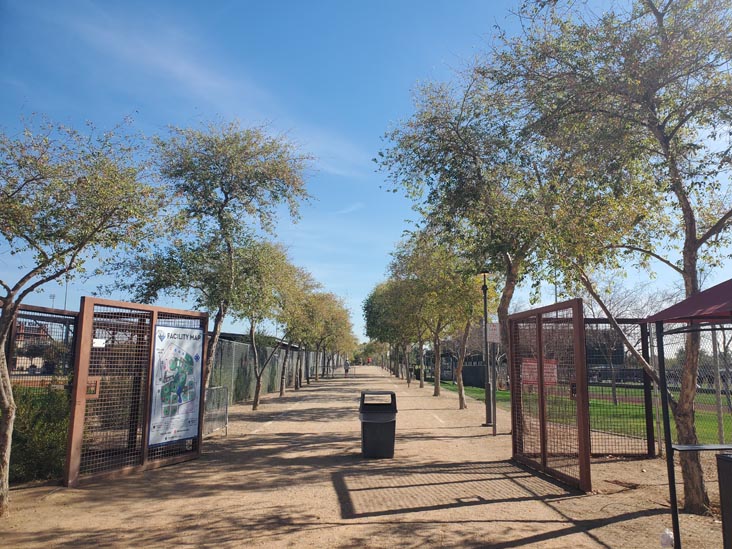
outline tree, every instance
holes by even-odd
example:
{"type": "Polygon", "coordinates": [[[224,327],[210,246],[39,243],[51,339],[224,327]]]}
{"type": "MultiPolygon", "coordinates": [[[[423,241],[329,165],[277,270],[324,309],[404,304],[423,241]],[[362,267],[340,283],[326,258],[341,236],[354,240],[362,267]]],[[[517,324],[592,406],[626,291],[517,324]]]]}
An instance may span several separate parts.
{"type": "Polygon", "coordinates": [[[520,107],[492,81],[482,67],[477,66],[462,76],[457,85],[429,84],[419,90],[415,114],[386,135],[391,145],[380,153],[378,161],[396,186],[403,188],[416,203],[434,236],[449,243],[460,242],[460,254],[472,258],[475,274],[485,269],[502,275],[501,294],[497,309],[504,349],[508,343],[508,314],[516,287],[529,274],[536,263],[530,260],[536,253],[543,230],[541,221],[550,210],[555,199],[553,181],[556,176],[550,172],[546,151],[523,135],[520,107]]]}
{"type": "Polygon", "coordinates": [[[347,356],[356,346],[356,339],[353,333],[353,330],[348,311],[345,307],[341,307],[338,311],[333,324],[334,332],[332,337],[328,339],[325,345],[326,350],[330,353],[331,371],[332,373],[337,366],[340,366],[340,361],[342,356],[347,356]]]}
{"type": "MultiPolygon", "coordinates": [[[[297,343],[300,349],[307,336],[307,312],[308,296],[320,286],[306,270],[288,264],[281,277],[288,279],[288,284],[283,285],[280,295],[281,304],[276,313],[276,321],[283,331],[283,339],[291,343],[287,346],[283,364],[286,364],[288,355],[293,342],[297,343]]],[[[299,389],[300,379],[298,375],[301,357],[299,352],[295,369],[294,380],[295,390],[299,389]]],[[[284,396],[286,381],[286,368],[283,366],[280,384],[280,396],[284,396]]]]}
{"type": "Polygon", "coordinates": [[[419,314],[422,302],[418,281],[411,279],[398,279],[393,277],[385,282],[376,286],[365,300],[363,308],[367,334],[371,339],[380,341],[388,344],[397,350],[390,355],[398,361],[399,350],[403,351],[404,356],[408,356],[407,347],[419,339],[420,329],[424,332],[419,314]]]}
{"type": "Polygon", "coordinates": [[[22,300],[49,282],[78,273],[93,259],[102,264],[122,247],[139,243],[148,234],[145,229],[156,216],[161,197],[155,189],[143,181],[145,166],[139,159],[139,144],[133,137],[122,134],[120,128],[100,134],[90,125],[85,132],[47,123],[34,127],[28,126],[18,137],[0,133],[0,232],[11,254],[22,254],[25,259],[16,280],[0,280],[3,293],[0,315],[0,517],[8,512],[9,468],[12,436],[16,407],[13,395],[6,352],[9,334],[22,300]]]}
{"type": "Polygon", "coordinates": [[[317,366],[318,361],[322,362],[324,376],[327,363],[326,352],[329,345],[333,340],[337,340],[340,334],[345,333],[352,334],[348,311],[340,298],[333,293],[325,292],[315,292],[310,297],[308,308],[309,323],[310,327],[308,338],[311,344],[315,347],[316,357],[315,380],[318,381],[320,375],[317,366]]]}
{"type": "MultiPolygon", "coordinates": [[[[435,374],[434,396],[440,396],[441,341],[443,337],[453,329],[457,320],[462,319],[459,307],[455,307],[456,292],[461,292],[467,271],[470,275],[473,268],[465,269],[466,264],[453,248],[436,239],[434,233],[429,228],[414,234],[400,245],[394,254],[390,269],[393,277],[398,280],[411,280],[416,286],[416,298],[419,302],[419,319],[431,336],[435,360],[435,374]]],[[[418,334],[412,331],[413,336],[418,334]]]]}
{"type": "Polygon", "coordinates": [[[253,367],[256,381],[252,405],[252,410],[258,410],[260,399],[263,373],[281,346],[287,334],[283,334],[269,354],[260,362],[257,341],[257,329],[266,320],[274,320],[282,311],[293,282],[294,266],[290,264],[282,247],[266,242],[251,241],[236,258],[238,274],[240,273],[241,283],[236,285],[236,291],[232,307],[233,314],[238,318],[248,321],[250,338],[253,355],[253,367]]]}
{"type": "MultiPolygon", "coordinates": [[[[471,327],[482,319],[482,280],[471,272],[471,269],[464,269],[469,266],[464,260],[457,263],[455,270],[455,282],[450,288],[452,308],[454,317],[454,324],[457,329],[458,341],[458,359],[456,369],[456,377],[459,399],[459,409],[467,409],[462,373],[467,350],[467,345],[471,327]]],[[[494,286],[490,284],[488,288],[489,307],[495,306],[497,300],[494,286]]]]}
{"type": "Polygon", "coordinates": [[[388,348],[388,344],[375,340],[370,340],[370,341],[359,345],[354,355],[354,362],[359,363],[366,364],[369,358],[372,358],[374,364],[378,364],[383,367],[384,362],[383,357],[385,357],[388,348]]]}
{"type": "Polygon", "coordinates": [[[155,263],[166,261],[181,249],[215,251],[214,255],[201,257],[185,254],[185,258],[200,264],[189,265],[179,262],[181,271],[191,270],[206,275],[196,281],[195,290],[209,296],[208,309],[215,315],[213,333],[207,349],[206,369],[211,372],[222,325],[236,295],[237,268],[242,264],[236,260],[236,247],[251,239],[251,230],[258,227],[267,231],[273,231],[279,206],[286,205],[292,218],[297,218],[300,200],[308,199],[303,176],[311,158],[301,153],[284,138],[269,135],[263,127],[242,128],[237,121],[225,124],[209,124],[199,129],[171,128],[169,136],[155,138],[158,169],[168,187],[167,192],[177,200],[170,209],[169,224],[171,234],[186,231],[171,248],[164,247],[131,262],[128,272],[139,273],[142,281],[151,280],[155,288],[185,295],[177,281],[168,277],[161,280],[143,273],[147,267],[156,275],[161,273],[155,263]],[[220,276],[216,279],[207,276],[206,263],[214,263],[220,276]],[[161,282],[171,283],[164,287],[161,282]]]}
{"type": "MultiPolygon", "coordinates": [[[[634,151],[634,161],[647,169],[646,192],[654,197],[641,211],[635,232],[623,242],[606,242],[607,246],[635,254],[643,263],[654,259],[682,277],[687,298],[699,292],[700,265],[718,265],[720,248],[729,243],[732,209],[729,197],[728,172],[731,160],[727,133],[732,114],[732,80],[730,76],[732,11],[727,0],[682,1],[636,0],[628,12],[608,11],[598,16],[572,17],[553,11],[527,27],[526,35],[510,44],[505,56],[505,80],[522,85],[527,99],[542,115],[536,118],[537,129],[561,147],[563,140],[575,149],[573,136],[581,135],[587,149],[599,160],[613,157],[619,143],[634,151]]],[[[687,354],[678,401],[672,408],[680,444],[697,444],[693,407],[698,369],[699,333],[690,333],[686,341],[687,354]]],[[[708,503],[698,452],[685,452],[681,456],[686,512],[705,513],[708,503]]],[[[619,170],[632,166],[624,155],[619,170]]],[[[589,273],[584,274],[584,285],[590,285],[589,273]]]]}

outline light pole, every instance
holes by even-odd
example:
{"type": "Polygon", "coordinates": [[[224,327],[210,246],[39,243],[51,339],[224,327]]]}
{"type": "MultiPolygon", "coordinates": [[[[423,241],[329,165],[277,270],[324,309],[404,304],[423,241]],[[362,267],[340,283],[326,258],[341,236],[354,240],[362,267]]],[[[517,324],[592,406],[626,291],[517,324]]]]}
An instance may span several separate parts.
{"type": "Polygon", "coordinates": [[[485,401],[486,421],[484,426],[493,426],[493,411],[492,400],[491,381],[488,351],[487,298],[487,289],[488,289],[486,277],[488,271],[484,270],[481,273],[483,277],[482,294],[483,292],[483,357],[485,372],[485,401]]]}
{"type": "Polygon", "coordinates": [[[65,276],[65,281],[64,300],[64,304],[63,309],[67,311],[67,307],[68,287],[68,271],[65,276]]]}

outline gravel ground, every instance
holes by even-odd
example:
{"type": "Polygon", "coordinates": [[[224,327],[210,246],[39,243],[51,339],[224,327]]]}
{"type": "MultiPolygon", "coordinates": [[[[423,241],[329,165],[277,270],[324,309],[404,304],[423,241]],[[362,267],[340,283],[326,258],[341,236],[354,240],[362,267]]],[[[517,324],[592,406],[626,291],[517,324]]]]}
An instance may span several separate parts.
{"type": "MultiPolygon", "coordinates": [[[[244,405],[231,408],[228,436],[215,435],[205,440],[202,459],[109,481],[85,484],[74,490],[49,485],[13,489],[11,515],[0,522],[0,547],[483,547],[616,547],[631,548],[660,547],[659,536],[671,524],[664,462],[657,459],[593,464],[593,493],[581,494],[511,462],[510,416],[499,409],[497,438],[481,424],[485,417],[483,404],[470,399],[468,410],[457,410],[457,394],[445,391],[438,399],[432,396],[432,386],[410,386],[375,367],[356,366],[349,377],[323,380],[280,398],[269,394],[256,413],[244,405]],[[358,400],[361,389],[396,391],[398,404],[395,459],[367,460],[361,456],[358,400]]],[[[682,516],[681,524],[684,547],[721,548],[721,523],[710,517],[682,516]]]]}

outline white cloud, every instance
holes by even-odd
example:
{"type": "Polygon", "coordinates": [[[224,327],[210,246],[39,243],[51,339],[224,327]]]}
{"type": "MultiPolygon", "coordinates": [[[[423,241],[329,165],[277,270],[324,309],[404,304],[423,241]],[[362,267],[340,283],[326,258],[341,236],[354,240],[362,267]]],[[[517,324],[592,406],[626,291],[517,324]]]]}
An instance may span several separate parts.
{"type": "Polygon", "coordinates": [[[95,9],[84,14],[74,13],[55,18],[67,26],[70,31],[100,53],[126,65],[132,80],[137,76],[145,77],[146,84],[153,86],[157,85],[178,95],[190,96],[197,101],[205,101],[222,112],[244,105],[251,105],[253,111],[260,112],[274,107],[274,101],[269,93],[241,75],[218,70],[210,60],[215,57],[212,52],[207,52],[205,43],[198,42],[193,34],[171,24],[164,24],[160,18],[153,21],[134,21],[95,9]]]}
{"type": "Polygon", "coordinates": [[[373,154],[335,132],[321,127],[314,127],[305,125],[297,134],[302,145],[310,152],[316,156],[316,165],[321,171],[336,176],[353,179],[364,179],[370,176],[374,170],[374,166],[371,160],[373,154]]]}
{"type": "Polygon", "coordinates": [[[362,202],[356,202],[336,212],[337,215],[344,215],[356,212],[357,211],[362,210],[366,205],[362,202]]]}
{"type": "Polygon", "coordinates": [[[354,143],[341,134],[326,127],[304,123],[288,113],[278,100],[275,94],[259,85],[243,73],[240,66],[210,48],[206,40],[187,29],[160,17],[152,21],[131,20],[90,7],[85,13],[53,14],[53,20],[64,25],[75,35],[87,43],[96,51],[126,65],[131,86],[136,77],[148,86],[157,86],[166,92],[186,98],[194,104],[207,104],[216,111],[216,115],[242,117],[254,123],[266,123],[295,128],[291,133],[304,149],[316,157],[316,166],[319,171],[344,178],[363,179],[374,171],[371,161],[373,154],[354,143]]]}

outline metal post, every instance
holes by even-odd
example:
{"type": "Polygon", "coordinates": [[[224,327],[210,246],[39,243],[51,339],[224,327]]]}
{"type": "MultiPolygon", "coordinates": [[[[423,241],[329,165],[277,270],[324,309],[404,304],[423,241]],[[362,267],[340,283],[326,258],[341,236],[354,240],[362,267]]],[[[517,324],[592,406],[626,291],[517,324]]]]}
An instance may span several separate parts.
{"type": "Polygon", "coordinates": [[[63,309],[67,311],[67,307],[68,287],[68,280],[69,276],[67,271],[65,276],[65,280],[64,299],[64,304],[63,309]]]}
{"type": "Polygon", "coordinates": [[[674,538],[674,545],[675,549],[681,549],[680,529],[679,522],[674,463],[674,451],[672,445],[668,399],[668,391],[666,378],[665,363],[663,340],[663,322],[657,321],[656,326],[657,350],[660,384],[665,444],[666,453],[667,469],[672,517],[672,523],[674,538]]]}
{"type": "MultiPolygon", "coordinates": [[[[644,402],[646,422],[647,457],[655,457],[655,440],[652,393],[652,381],[647,372],[643,369],[644,402]]],[[[642,356],[649,364],[651,362],[650,358],[649,345],[650,342],[648,324],[640,324],[641,332],[641,338],[642,356]]]]}
{"type": "Polygon", "coordinates": [[[724,433],[724,423],[722,410],[721,389],[720,362],[716,328],[713,324],[711,329],[714,371],[715,402],[717,414],[717,420],[718,440],[719,444],[724,444],[725,440],[724,433]]]}
{"type": "Polygon", "coordinates": [[[69,423],[66,461],[64,475],[64,485],[68,487],[74,487],[78,485],[81,460],[86,404],[86,394],[93,335],[93,323],[94,305],[91,298],[81,297],[80,308],[77,327],[74,358],[75,356],[70,418],[69,423]]]}
{"type": "Polygon", "coordinates": [[[483,283],[482,287],[483,299],[483,357],[485,372],[485,399],[486,421],[484,426],[493,426],[493,413],[490,371],[490,362],[488,354],[488,341],[487,310],[487,289],[486,272],[483,272],[483,283]]]}
{"type": "Polygon", "coordinates": [[[497,386],[497,356],[496,343],[491,343],[490,346],[491,381],[491,400],[493,424],[492,427],[492,435],[497,436],[497,413],[496,406],[497,400],[496,396],[497,386]]]}

